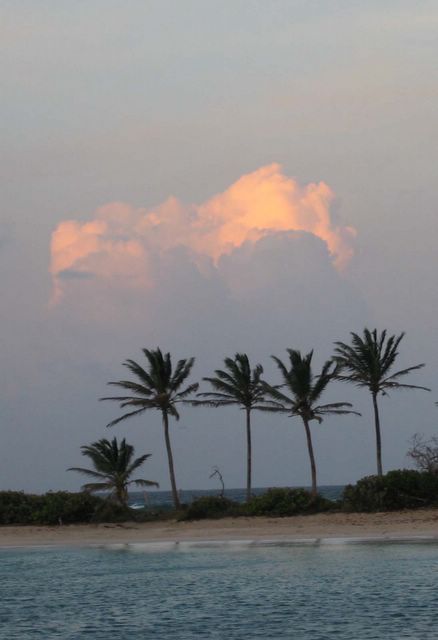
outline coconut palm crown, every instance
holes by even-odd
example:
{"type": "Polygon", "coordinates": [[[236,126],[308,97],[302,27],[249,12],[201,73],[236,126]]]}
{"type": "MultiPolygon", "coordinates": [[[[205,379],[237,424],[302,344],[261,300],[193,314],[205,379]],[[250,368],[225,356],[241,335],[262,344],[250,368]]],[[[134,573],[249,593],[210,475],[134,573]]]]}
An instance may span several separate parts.
{"type": "Polygon", "coordinates": [[[133,360],[129,359],[122,364],[134,375],[135,380],[123,380],[110,382],[107,384],[119,387],[128,391],[129,395],[106,397],[100,399],[119,402],[121,409],[130,408],[131,410],[111,422],[106,426],[111,427],[127,419],[141,414],[150,409],[158,410],[162,417],[172,493],[175,508],[179,508],[180,504],[175,477],[174,466],[169,431],[169,415],[179,421],[180,416],[176,405],[189,401],[188,397],[198,389],[198,383],[190,384],[184,388],[184,384],[191,372],[194,362],[194,358],[182,359],[178,361],[175,368],[173,368],[170,353],[163,354],[159,348],[154,350],[142,349],[147,362],[146,369],[133,360]]]}
{"type": "Polygon", "coordinates": [[[72,467],[67,470],[79,472],[96,480],[83,485],[82,489],[90,492],[101,491],[110,491],[109,497],[126,506],[128,498],[128,486],[132,484],[139,486],[159,486],[157,482],[143,479],[130,479],[133,473],[149,458],[151,454],[146,454],[134,459],[134,448],[123,439],[119,445],[115,437],[110,441],[104,438],[89,445],[81,446],[82,455],[87,456],[94,466],[94,470],[78,467],[72,467]]]}
{"type": "Polygon", "coordinates": [[[430,391],[427,387],[399,382],[408,374],[425,366],[423,363],[393,372],[393,368],[399,352],[399,345],[404,336],[404,331],[399,335],[387,335],[386,329],[379,333],[376,329],[370,330],[365,328],[362,336],[351,331],[351,345],[339,341],[335,343],[335,360],[338,365],[337,379],[363,387],[368,388],[372,396],[374,415],[376,443],[377,472],[380,477],[383,473],[380,414],[377,399],[379,394],[388,395],[389,390],[412,389],[419,389],[430,391]]]}
{"type": "Polygon", "coordinates": [[[193,405],[203,405],[217,407],[234,405],[239,406],[246,413],[247,466],[247,478],[246,497],[248,501],[251,496],[252,457],[251,422],[251,411],[264,401],[264,389],[261,377],[263,373],[263,365],[257,364],[252,370],[247,354],[236,353],[233,359],[228,357],[224,359],[225,370],[219,369],[215,370],[216,377],[206,377],[202,378],[212,386],[213,391],[198,393],[197,397],[203,399],[194,401],[193,405]]]}
{"type": "Polygon", "coordinates": [[[345,402],[338,402],[326,404],[319,404],[322,395],[329,384],[334,379],[336,372],[336,365],[331,359],[325,362],[319,375],[315,376],[312,371],[312,364],[313,350],[304,356],[298,350],[288,349],[289,365],[284,364],[279,358],[272,356],[278,367],[283,380],[282,385],[274,386],[264,383],[265,394],[272,399],[270,405],[262,408],[266,411],[283,412],[292,417],[299,416],[302,420],[305,430],[311,469],[312,489],[313,496],[317,494],[317,483],[316,466],[311,433],[309,424],[313,419],[321,423],[325,415],[339,415],[350,414],[361,415],[351,409],[351,403],[345,402]]]}

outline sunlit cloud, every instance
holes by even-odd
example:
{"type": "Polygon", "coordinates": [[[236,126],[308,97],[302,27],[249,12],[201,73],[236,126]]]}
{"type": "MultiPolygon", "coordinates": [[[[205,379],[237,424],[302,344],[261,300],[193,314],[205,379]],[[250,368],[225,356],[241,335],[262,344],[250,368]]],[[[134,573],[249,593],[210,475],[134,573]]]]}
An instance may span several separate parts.
{"type": "Polygon", "coordinates": [[[148,289],[156,284],[156,272],[154,266],[161,255],[178,247],[183,247],[191,253],[195,262],[202,264],[206,259],[216,266],[221,257],[229,254],[243,245],[253,245],[264,237],[281,232],[308,232],[325,243],[333,265],[338,269],[344,269],[353,254],[353,239],[356,231],[351,227],[335,225],[329,209],[335,196],[329,186],[323,182],[300,185],[295,179],[284,176],[279,164],[271,164],[241,177],[227,189],[199,205],[186,205],[172,197],[153,209],[136,208],[124,203],[112,203],[99,208],[88,223],[72,220],[61,222],[52,234],[51,249],[51,272],[53,280],[52,302],[58,302],[68,286],[67,281],[93,278],[128,288],[148,289]]]}

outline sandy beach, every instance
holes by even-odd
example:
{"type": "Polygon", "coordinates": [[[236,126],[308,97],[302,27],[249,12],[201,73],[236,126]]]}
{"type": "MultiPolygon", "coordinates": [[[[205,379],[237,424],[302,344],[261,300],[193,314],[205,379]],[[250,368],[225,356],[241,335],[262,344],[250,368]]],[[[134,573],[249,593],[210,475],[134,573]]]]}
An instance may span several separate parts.
{"type": "Polygon", "coordinates": [[[380,538],[384,539],[417,537],[438,538],[438,510],[425,509],[421,510],[371,514],[347,514],[337,513],[285,518],[229,518],[218,520],[187,522],[168,521],[164,522],[85,525],[43,526],[0,526],[0,547],[10,547],[50,545],[88,545],[191,541],[270,540],[277,541],[328,538],[380,538]]]}

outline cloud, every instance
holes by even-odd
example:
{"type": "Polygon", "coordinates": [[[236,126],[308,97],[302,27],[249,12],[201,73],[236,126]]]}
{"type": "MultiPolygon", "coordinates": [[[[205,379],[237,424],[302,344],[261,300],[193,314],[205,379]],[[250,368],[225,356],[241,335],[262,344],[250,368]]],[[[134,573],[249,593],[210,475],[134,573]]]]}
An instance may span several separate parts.
{"type": "Polygon", "coordinates": [[[81,280],[95,277],[93,273],[85,271],[80,271],[72,269],[66,269],[59,272],[57,277],[61,280],[74,280],[76,279],[81,280]]]}
{"type": "Polygon", "coordinates": [[[63,281],[67,279],[86,279],[91,276],[127,288],[145,288],[151,285],[148,275],[148,264],[149,258],[143,242],[135,237],[135,229],[132,225],[134,216],[127,205],[116,203],[97,209],[95,220],[83,224],[72,220],[61,223],[52,235],[51,246],[51,271],[53,278],[53,286],[52,303],[58,302],[64,291],[63,281]]]}
{"type": "MultiPolygon", "coordinates": [[[[96,398],[106,395],[105,382],[124,375],[121,363],[127,358],[142,359],[141,348],[161,347],[175,358],[196,356],[192,380],[197,382],[220,366],[224,357],[239,352],[247,353],[253,363],[262,362],[267,379],[277,382],[279,377],[270,354],[284,358],[287,346],[306,351],[314,347],[317,363],[329,357],[333,339],[348,337],[348,331],[366,322],[367,312],[360,300],[361,293],[339,272],[353,253],[353,232],[336,224],[330,213],[333,193],[326,184],[301,185],[285,176],[276,164],[242,177],[228,188],[199,205],[187,205],[172,197],[154,208],[138,208],[122,203],[105,204],[86,219],[65,221],[53,232],[51,265],[57,303],[45,316],[44,329],[44,357],[49,358],[49,380],[39,382],[56,390],[55,396],[69,405],[81,397],[79,423],[73,445],[77,448],[118,414],[114,406],[96,406],[96,398]]],[[[230,464],[227,449],[239,437],[238,415],[209,414],[187,407],[178,428],[173,429],[175,455],[179,462],[178,480],[184,486],[201,486],[209,451],[217,451],[220,458],[208,464],[224,464],[232,476],[239,452],[230,464]],[[193,442],[200,443],[203,456],[193,456],[193,442]]],[[[255,438],[260,456],[258,470],[277,468],[286,441],[302,432],[293,433],[290,424],[262,415],[255,438]],[[275,451],[268,449],[276,441],[275,451]]],[[[152,451],[159,470],[163,464],[159,416],[148,416],[148,435],[143,420],[129,422],[123,427],[135,445],[152,451]]],[[[341,435],[333,445],[324,444],[329,451],[342,441],[341,435]]],[[[287,456],[281,468],[290,468],[287,456]]]]}
{"type": "Polygon", "coordinates": [[[204,273],[217,267],[221,259],[244,247],[247,252],[262,239],[278,233],[295,233],[297,239],[309,234],[323,242],[330,257],[331,264],[338,269],[344,268],[353,255],[354,228],[334,224],[329,209],[335,195],[325,182],[302,185],[283,174],[280,165],[272,164],[242,176],[227,189],[199,205],[186,205],[172,197],[153,209],[136,208],[124,203],[112,203],[99,208],[88,223],[72,220],[61,222],[52,234],[51,249],[51,272],[53,280],[53,303],[59,302],[68,289],[67,280],[85,279],[93,274],[94,280],[112,288],[117,287],[134,290],[149,290],[160,285],[160,263],[166,260],[166,255],[178,248],[184,248],[200,271],[204,273]]]}

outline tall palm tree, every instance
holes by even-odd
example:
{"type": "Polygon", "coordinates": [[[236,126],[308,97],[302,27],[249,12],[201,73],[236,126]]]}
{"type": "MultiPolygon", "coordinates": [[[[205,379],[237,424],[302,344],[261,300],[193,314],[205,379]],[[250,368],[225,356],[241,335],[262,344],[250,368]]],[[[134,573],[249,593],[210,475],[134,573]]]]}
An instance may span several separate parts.
{"type": "Polygon", "coordinates": [[[316,465],[309,422],[315,420],[321,423],[325,415],[359,414],[349,408],[353,405],[346,402],[340,402],[325,404],[318,404],[323,393],[335,376],[336,366],[331,359],[326,361],[319,375],[315,376],[312,371],[312,364],[313,350],[304,356],[297,350],[287,349],[289,357],[289,366],[285,365],[279,358],[272,356],[280,371],[283,381],[282,385],[274,386],[264,383],[265,393],[272,398],[271,406],[267,406],[262,409],[268,411],[288,413],[291,417],[299,416],[302,420],[305,431],[311,470],[312,494],[317,495],[317,482],[316,465]]]}
{"type": "Polygon", "coordinates": [[[335,343],[335,359],[340,369],[337,375],[339,380],[355,384],[356,386],[368,388],[372,397],[374,416],[376,443],[377,467],[377,473],[380,477],[383,473],[382,460],[381,428],[378,402],[378,394],[387,395],[389,390],[408,389],[421,389],[431,391],[427,387],[402,383],[398,381],[411,372],[423,368],[424,363],[409,367],[392,373],[394,363],[398,355],[398,347],[405,334],[387,336],[386,328],[380,333],[375,329],[371,331],[365,328],[362,337],[351,331],[351,345],[339,341],[335,343]]]}
{"type": "Polygon", "coordinates": [[[197,394],[197,396],[205,400],[194,401],[193,405],[206,405],[216,407],[235,405],[240,406],[245,412],[246,419],[247,465],[246,499],[249,500],[251,496],[252,464],[251,417],[252,410],[264,400],[264,392],[261,378],[264,368],[258,363],[252,371],[247,354],[237,354],[232,358],[224,358],[225,370],[215,369],[216,377],[204,377],[203,380],[209,383],[215,390],[197,394]]]}
{"type": "Polygon", "coordinates": [[[187,401],[188,396],[198,390],[198,383],[188,385],[185,389],[180,389],[188,377],[194,364],[194,358],[180,359],[173,370],[170,353],[163,354],[159,348],[154,350],[142,349],[147,361],[146,369],[133,360],[126,360],[123,364],[135,377],[136,381],[124,380],[107,383],[126,390],[132,394],[125,396],[105,397],[100,399],[119,402],[121,408],[129,407],[133,409],[109,423],[108,428],[124,420],[141,414],[149,409],[157,409],[161,414],[163,424],[173,501],[176,509],[180,508],[180,503],[176,484],[172,451],[169,433],[169,415],[179,421],[179,413],[177,409],[177,404],[187,401]]]}
{"type": "Polygon", "coordinates": [[[106,438],[81,447],[82,455],[87,456],[93,464],[94,470],[77,467],[68,468],[72,471],[76,471],[95,479],[97,481],[84,484],[81,489],[93,492],[107,490],[111,492],[110,497],[126,507],[128,498],[128,485],[133,484],[140,486],[160,486],[156,482],[143,479],[129,480],[133,473],[149,458],[151,454],[145,454],[133,460],[134,448],[123,439],[119,445],[115,436],[110,443],[106,438]]]}

